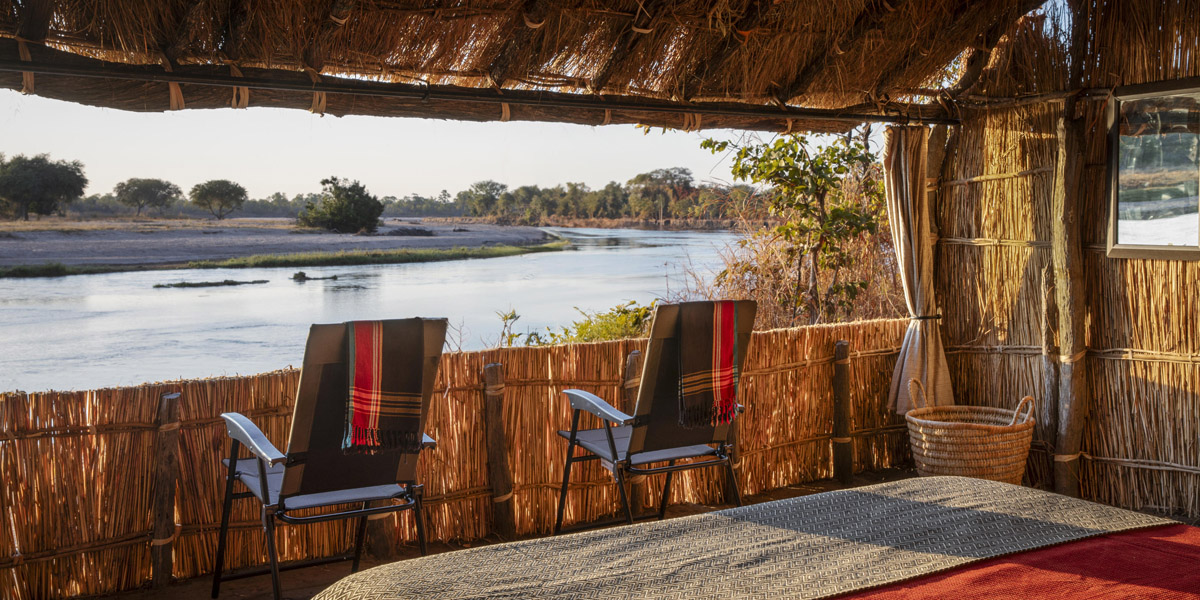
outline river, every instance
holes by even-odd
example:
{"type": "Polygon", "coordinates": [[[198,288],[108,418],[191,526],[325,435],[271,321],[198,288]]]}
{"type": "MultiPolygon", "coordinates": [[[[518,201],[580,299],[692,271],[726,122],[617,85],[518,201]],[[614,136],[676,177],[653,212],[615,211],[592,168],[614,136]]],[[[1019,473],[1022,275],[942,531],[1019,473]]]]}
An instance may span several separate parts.
{"type": "Polygon", "coordinates": [[[522,332],[566,325],[581,317],[575,308],[599,312],[631,299],[643,304],[679,291],[688,276],[685,267],[708,278],[720,265],[720,250],[737,239],[730,233],[546,228],[572,241],[572,250],[501,258],[414,264],[303,268],[309,277],[337,276],[336,280],[297,282],[290,278],[297,269],[237,269],[150,271],[35,279],[0,279],[0,389],[29,391],[87,389],[173,379],[257,373],[301,364],[309,324],[417,316],[450,318],[452,346],[471,351],[496,345],[503,325],[497,313],[514,309],[520,316],[513,331],[522,332]],[[154,289],[156,283],[222,280],[269,280],[266,284],[231,287],[154,289]]]}

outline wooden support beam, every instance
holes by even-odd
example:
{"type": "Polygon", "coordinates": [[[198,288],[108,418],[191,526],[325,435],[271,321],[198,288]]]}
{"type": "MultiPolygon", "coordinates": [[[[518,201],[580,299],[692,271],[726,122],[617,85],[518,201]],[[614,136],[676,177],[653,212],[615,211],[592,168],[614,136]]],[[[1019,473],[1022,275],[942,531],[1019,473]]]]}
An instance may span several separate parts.
{"type": "Polygon", "coordinates": [[[851,434],[851,403],[849,387],[849,341],[841,340],[835,343],[833,361],[834,371],[832,384],[833,390],[833,429],[832,448],[835,478],[844,484],[849,484],[853,478],[853,461],[854,449],[851,434]]]}
{"type": "Polygon", "coordinates": [[[745,12],[727,32],[721,42],[714,46],[711,53],[697,65],[697,69],[685,74],[681,79],[681,89],[680,96],[685,100],[690,100],[713,76],[721,71],[736,52],[741,49],[752,34],[762,23],[766,14],[774,4],[773,0],[755,0],[750,3],[745,12]]]}
{"type": "Polygon", "coordinates": [[[241,50],[251,24],[251,11],[253,0],[231,0],[220,46],[220,51],[229,60],[236,62],[241,59],[241,50]]]}
{"type": "Polygon", "coordinates": [[[836,56],[847,51],[863,42],[871,32],[880,29],[892,13],[903,5],[908,0],[896,0],[892,5],[891,11],[884,9],[864,9],[855,20],[854,24],[840,35],[835,35],[821,44],[816,44],[812,51],[812,59],[804,65],[792,80],[776,88],[773,94],[780,103],[787,104],[792,98],[804,94],[815,79],[834,61],[836,56]]]}
{"type": "Polygon", "coordinates": [[[1083,123],[1075,117],[1075,102],[1072,97],[1066,104],[1057,126],[1057,148],[1053,189],[1051,195],[1051,250],[1055,287],[1054,299],[1057,305],[1059,360],[1058,424],[1054,469],[1055,492],[1077,498],[1080,492],[1079,464],[1083,427],[1090,403],[1087,385],[1086,326],[1086,306],[1084,295],[1084,272],[1080,186],[1084,148],[1083,141],[1083,123]]]}
{"type": "MultiPolygon", "coordinates": [[[[368,517],[366,536],[366,551],[369,556],[380,561],[386,561],[394,559],[396,555],[394,540],[396,532],[396,525],[397,513],[382,513],[368,517]]],[[[376,501],[371,506],[382,506],[390,503],[392,501],[376,501]]]]}
{"type": "Polygon", "coordinates": [[[183,52],[184,48],[192,42],[196,27],[207,15],[208,3],[204,0],[197,0],[187,9],[177,22],[173,34],[160,45],[163,53],[173,65],[178,63],[178,58],[183,52]]]}
{"type": "MultiPolygon", "coordinates": [[[[1038,404],[1039,409],[1037,418],[1047,439],[1042,440],[1052,449],[1056,446],[1058,427],[1059,388],[1058,349],[1056,335],[1058,316],[1055,295],[1054,275],[1051,266],[1046,266],[1042,272],[1042,316],[1041,320],[1042,348],[1041,364],[1042,374],[1043,396],[1038,404]]],[[[1051,464],[1048,470],[1051,475],[1052,480],[1043,484],[1053,487],[1053,450],[1050,457],[1051,464]]]]}
{"type": "MultiPolygon", "coordinates": [[[[53,15],[53,6],[49,0],[28,0],[19,5],[17,35],[18,52],[21,60],[26,60],[30,58],[28,44],[44,44],[53,15]]],[[[26,94],[36,94],[36,82],[34,72],[22,72],[22,82],[21,93],[26,94]]]]}
{"type": "MultiPolygon", "coordinates": [[[[963,75],[955,85],[946,91],[952,97],[960,95],[972,86],[977,81],[988,61],[992,51],[1004,33],[1008,32],[1016,21],[1029,12],[1044,4],[1046,0],[1022,0],[1000,15],[974,42],[975,48],[968,57],[963,75]]],[[[886,93],[894,88],[907,73],[912,65],[920,59],[922,49],[913,47],[909,52],[893,62],[891,68],[882,71],[883,76],[876,88],[875,97],[884,98],[886,93]]],[[[972,3],[960,3],[951,13],[949,19],[950,27],[955,27],[973,8],[972,3]]]]}
{"type": "Polygon", "coordinates": [[[488,74],[496,88],[502,88],[507,80],[515,75],[520,60],[528,51],[537,36],[537,32],[545,23],[551,3],[547,0],[525,0],[520,10],[520,14],[514,17],[512,33],[487,68],[488,74]]]}
{"type": "MultiPolygon", "coordinates": [[[[624,403],[622,410],[629,414],[634,414],[634,410],[641,377],[642,365],[642,354],[635,349],[627,356],[624,373],[622,393],[624,403]]],[[[640,475],[631,478],[631,493],[630,498],[632,505],[632,510],[635,515],[643,513],[650,505],[647,489],[646,476],[640,475]]]]}
{"type": "Polygon", "coordinates": [[[26,0],[18,4],[18,14],[19,24],[17,30],[17,36],[27,42],[42,43],[46,38],[53,13],[53,4],[48,0],[26,0]]]}
{"type": "Polygon", "coordinates": [[[175,510],[176,490],[180,470],[178,453],[180,420],[179,415],[179,392],[162,395],[156,419],[157,431],[153,510],[154,532],[151,544],[152,587],[161,587],[170,582],[173,574],[173,545],[176,535],[175,510]]]}
{"type": "Polygon", "coordinates": [[[639,4],[638,9],[628,28],[623,29],[617,41],[612,54],[592,79],[589,86],[593,93],[601,93],[608,84],[613,74],[618,71],[627,59],[647,36],[644,32],[650,30],[661,6],[661,0],[648,0],[639,4]]]}
{"type": "Polygon", "coordinates": [[[494,530],[502,539],[509,540],[514,539],[516,534],[515,517],[515,504],[513,500],[513,481],[508,459],[508,442],[504,427],[503,408],[504,373],[502,364],[492,363],[484,366],[485,400],[485,423],[487,442],[487,459],[490,483],[493,497],[493,522],[494,530]]]}
{"type": "MultiPolygon", "coordinates": [[[[310,94],[321,92],[332,94],[376,97],[419,101],[423,114],[438,116],[438,103],[508,104],[514,107],[527,106],[543,114],[567,113],[586,110],[617,113],[621,111],[637,112],[639,122],[658,125],[655,115],[667,114],[671,120],[689,114],[728,118],[723,127],[753,129],[762,126],[748,121],[777,120],[781,129],[786,120],[844,123],[881,122],[917,123],[957,123],[940,106],[893,103],[884,107],[853,106],[842,109],[815,109],[771,106],[729,102],[682,103],[636,97],[602,98],[583,94],[539,91],[507,90],[502,94],[495,90],[449,86],[430,86],[399,83],[385,83],[338,77],[326,77],[315,83],[306,75],[293,71],[244,68],[244,77],[232,77],[224,65],[182,65],[168,72],[157,66],[110,63],[40,46],[31,48],[32,61],[18,60],[14,41],[0,39],[0,71],[27,72],[51,75],[89,77],[135,81],[262,89],[310,94]]],[[[560,117],[539,119],[575,122],[560,117]]]]}
{"type": "Polygon", "coordinates": [[[324,68],[326,60],[324,49],[332,36],[343,27],[356,3],[356,0],[331,0],[326,18],[321,22],[317,33],[302,53],[303,63],[317,74],[324,68]]]}

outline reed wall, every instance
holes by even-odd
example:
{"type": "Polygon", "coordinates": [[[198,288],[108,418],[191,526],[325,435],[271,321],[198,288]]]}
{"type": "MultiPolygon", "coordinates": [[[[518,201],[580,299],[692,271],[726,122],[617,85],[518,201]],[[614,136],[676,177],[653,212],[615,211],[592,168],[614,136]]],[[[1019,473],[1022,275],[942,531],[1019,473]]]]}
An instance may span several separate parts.
{"type": "Polygon", "coordinates": [[[1200,262],[1107,258],[1105,251],[1107,218],[1105,112],[1107,97],[1096,88],[1200,76],[1200,27],[1193,2],[1074,0],[1072,18],[1026,19],[1001,46],[973,93],[976,100],[993,99],[963,112],[963,123],[951,139],[937,186],[937,288],[943,307],[945,336],[956,393],[961,403],[1010,407],[1026,393],[1043,400],[1029,475],[1035,484],[1047,483],[1053,449],[1054,393],[1044,383],[1057,367],[1056,326],[1042,302],[1048,285],[1052,286],[1050,224],[1062,215],[1050,214],[1050,196],[1054,181],[1057,119],[1065,114],[1064,92],[1092,89],[1079,99],[1075,116],[1084,132],[1083,170],[1078,189],[1083,234],[1085,306],[1087,392],[1081,472],[1082,496],[1114,505],[1193,517],[1200,515],[1200,314],[1200,262]],[[1074,32],[1057,29],[1070,23],[1074,32]]]}
{"type": "MultiPolygon", "coordinates": [[[[279,448],[285,448],[298,371],[287,370],[252,376],[174,382],[80,392],[0,394],[0,512],[7,519],[0,528],[0,598],[55,598],[106,593],[147,585],[151,574],[152,505],[158,429],[155,420],[161,394],[180,391],[179,475],[175,505],[174,576],[184,579],[212,572],[224,475],[220,461],[230,448],[219,413],[236,410],[250,417],[279,448]]],[[[574,387],[592,391],[631,411],[621,399],[626,355],[644,346],[644,339],[612,342],[446,354],[442,359],[426,432],[438,440],[438,447],[421,455],[418,477],[426,487],[428,531],[433,540],[473,540],[489,533],[493,498],[487,468],[482,370],[488,362],[504,364],[503,415],[514,487],[518,535],[536,537],[552,530],[566,445],[554,432],[569,427],[569,407],[559,392],[574,387]]],[[[831,475],[833,344],[841,338],[851,342],[851,393],[857,469],[877,469],[909,461],[903,423],[886,410],[888,382],[907,320],[882,320],[754,333],[740,390],[747,411],[739,421],[738,478],[745,495],[831,475]]],[[[328,556],[349,550],[352,534],[349,521],[281,526],[277,539],[283,560],[328,556]]],[[[593,462],[574,472],[567,513],[568,524],[613,514],[618,504],[613,480],[593,462]]],[[[226,567],[240,567],[265,563],[265,547],[255,501],[236,501],[226,567]]],[[[672,502],[721,503],[722,475],[707,469],[676,476],[672,502]]],[[[410,511],[390,517],[398,542],[410,543],[416,538],[410,511]]],[[[646,486],[647,504],[654,506],[661,483],[651,478],[646,486]]]]}

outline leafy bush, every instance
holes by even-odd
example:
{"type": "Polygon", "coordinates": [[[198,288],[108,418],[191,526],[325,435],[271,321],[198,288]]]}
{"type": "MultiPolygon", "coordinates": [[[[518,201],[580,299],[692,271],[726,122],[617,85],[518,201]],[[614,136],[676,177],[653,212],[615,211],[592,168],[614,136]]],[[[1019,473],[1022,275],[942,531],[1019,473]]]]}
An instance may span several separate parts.
{"type": "Polygon", "coordinates": [[[374,196],[370,194],[362,184],[357,181],[350,183],[335,177],[320,181],[324,188],[319,204],[309,202],[298,217],[298,221],[302,226],[322,228],[340,233],[371,232],[375,231],[384,208],[383,204],[374,196]]]}
{"type": "Polygon", "coordinates": [[[512,332],[512,325],[521,317],[512,309],[506,313],[498,313],[504,324],[500,341],[502,346],[512,346],[520,343],[530,346],[592,342],[644,337],[648,335],[655,302],[642,306],[633,301],[615,306],[605,312],[596,312],[592,313],[576,308],[583,318],[556,332],[549,328],[543,333],[538,332],[516,333],[512,332]]]}

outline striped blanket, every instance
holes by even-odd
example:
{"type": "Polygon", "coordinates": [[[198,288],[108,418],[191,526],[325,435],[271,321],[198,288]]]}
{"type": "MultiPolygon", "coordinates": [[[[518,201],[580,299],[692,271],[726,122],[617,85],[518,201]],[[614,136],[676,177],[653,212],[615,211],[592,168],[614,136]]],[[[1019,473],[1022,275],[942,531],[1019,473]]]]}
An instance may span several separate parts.
{"type": "Polygon", "coordinates": [[[709,427],[719,424],[727,424],[733,420],[737,403],[738,372],[736,303],[730,301],[690,302],[680,304],[679,333],[679,421],[682,426],[690,428],[709,427]]]}
{"type": "Polygon", "coordinates": [[[369,454],[392,450],[414,453],[420,451],[422,440],[422,414],[421,373],[419,369],[404,367],[422,364],[405,355],[423,350],[422,336],[424,329],[420,321],[402,321],[356,321],[347,323],[349,385],[345,431],[342,447],[344,452],[369,454]]]}

